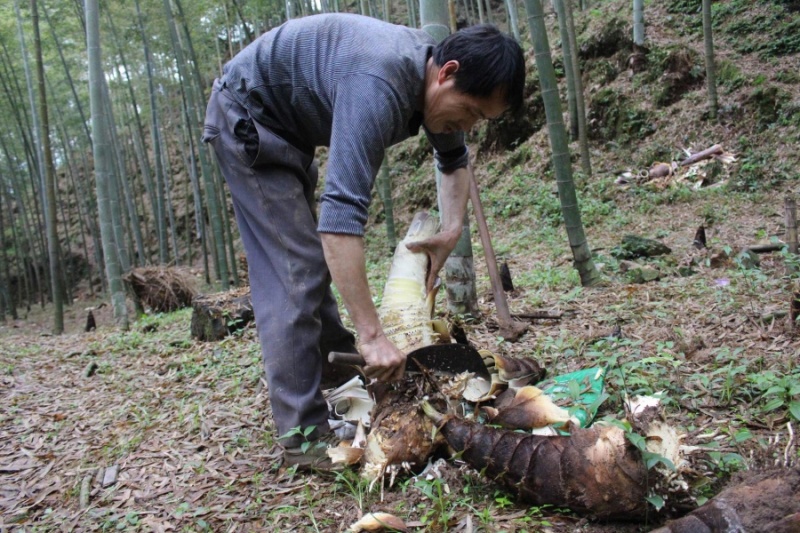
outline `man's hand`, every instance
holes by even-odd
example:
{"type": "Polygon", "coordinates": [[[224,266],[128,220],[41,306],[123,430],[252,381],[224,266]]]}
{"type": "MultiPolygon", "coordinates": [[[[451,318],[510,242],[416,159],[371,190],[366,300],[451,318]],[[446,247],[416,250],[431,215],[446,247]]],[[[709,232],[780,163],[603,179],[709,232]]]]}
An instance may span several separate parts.
{"type": "Polygon", "coordinates": [[[431,291],[435,286],[438,275],[446,260],[457,244],[462,232],[466,210],[466,206],[469,196],[469,185],[473,175],[471,167],[464,167],[442,175],[439,191],[441,226],[441,231],[428,239],[417,242],[407,244],[407,248],[413,252],[423,252],[427,254],[430,260],[430,267],[426,281],[427,292],[431,291]]]}
{"type": "Polygon", "coordinates": [[[439,272],[450,254],[455,247],[461,234],[459,227],[457,231],[445,231],[438,233],[427,239],[421,241],[409,243],[405,246],[411,251],[417,253],[426,253],[430,261],[426,281],[426,292],[432,291],[435,287],[439,272]]]}
{"type": "Polygon", "coordinates": [[[364,371],[368,377],[388,382],[402,379],[405,369],[406,357],[385,335],[381,334],[380,336],[370,341],[359,343],[358,350],[365,359],[366,365],[364,371]]]}

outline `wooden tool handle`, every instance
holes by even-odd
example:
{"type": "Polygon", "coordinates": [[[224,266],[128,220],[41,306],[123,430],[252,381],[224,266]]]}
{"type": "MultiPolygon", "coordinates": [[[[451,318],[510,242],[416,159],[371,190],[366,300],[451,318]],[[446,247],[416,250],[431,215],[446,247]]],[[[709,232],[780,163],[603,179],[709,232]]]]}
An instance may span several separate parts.
{"type": "Polygon", "coordinates": [[[328,358],[329,362],[335,364],[365,366],[366,362],[361,354],[357,353],[337,352],[333,351],[329,353],[328,358]]]}

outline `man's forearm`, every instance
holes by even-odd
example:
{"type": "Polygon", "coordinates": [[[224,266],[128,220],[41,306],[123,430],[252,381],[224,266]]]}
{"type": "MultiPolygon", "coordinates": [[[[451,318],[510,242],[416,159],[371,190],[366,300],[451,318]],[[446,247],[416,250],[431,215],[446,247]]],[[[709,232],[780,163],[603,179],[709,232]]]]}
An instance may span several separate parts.
{"type": "Polygon", "coordinates": [[[364,247],[363,239],[359,236],[328,233],[320,233],[326,261],[333,279],[357,330],[359,351],[367,364],[365,371],[368,377],[389,381],[401,378],[404,370],[406,356],[385,336],[370,292],[366,275],[364,247]]]}
{"type": "Polygon", "coordinates": [[[439,272],[461,236],[472,175],[472,170],[468,167],[458,169],[454,172],[442,175],[439,192],[441,229],[439,233],[423,241],[406,244],[407,248],[414,252],[427,253],[430,259],[430,267],[426,283],[427,291],[433,290],[439,272]]]}
{"type": "Polygon", "coordinates": [[[366,275],[364,245],[363,238],[359,236],[342,234],[322,233],[321,238],[326,261],[334,282],[350,315],[358,334],[360,343],[369,342],[383,334],[377,311],[372,299],[366,275]]]}
{"type": "Polygon", "coordinates": [[[459,238],[462,230],[466,207],[469,196],[469,185],[472,178],[472,171],[470,167],[458,169],[451,173],[442,175],[440,187],[441,216],[441,233],[453,234],[456,242],[459,238]]]}

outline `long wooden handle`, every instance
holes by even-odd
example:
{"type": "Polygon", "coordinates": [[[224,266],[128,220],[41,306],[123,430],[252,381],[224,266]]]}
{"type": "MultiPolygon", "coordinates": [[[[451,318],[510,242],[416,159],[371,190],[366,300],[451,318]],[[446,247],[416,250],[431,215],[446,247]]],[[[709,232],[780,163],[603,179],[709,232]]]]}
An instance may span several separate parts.
{"type": "Polygon", "coordinates": [[[470,180],[470,196],[473,206],[473,210],[478,226],[479,233],[485,256],[487,265],[486,264],[493,290],[495,304],[498,316],[498,321],[502,327],[512,327],[512,319],[497,267],[496,257],[493,248],[482,206],[479,191],[476,180],[473,176],[470,180]]]}
{"type": "Polygon", "coordinates": [[[335,364],[365,366],[366,362],[361,354],[357,353],[337,352],[333,351],[329,353],[328,358],[329,362],[335,364]]]}

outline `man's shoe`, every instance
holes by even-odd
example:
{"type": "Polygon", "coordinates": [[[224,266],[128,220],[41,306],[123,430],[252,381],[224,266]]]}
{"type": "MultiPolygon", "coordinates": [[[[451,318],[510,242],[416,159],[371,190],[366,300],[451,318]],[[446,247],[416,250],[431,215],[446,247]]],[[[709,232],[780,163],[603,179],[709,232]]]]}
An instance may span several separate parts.
{"type": "Polygon", "coordinates": [[[327,453],[327,449],[338,446],[341,440],[332,431],[325,434],[318,439],[313,441],[309,441],[300,446],[284,448],[283,457],[283,466],[292,466],[296,465],[298,470],[336,471],[344,469],[345,465],[341,463],[333,463],[327,453]]]}

